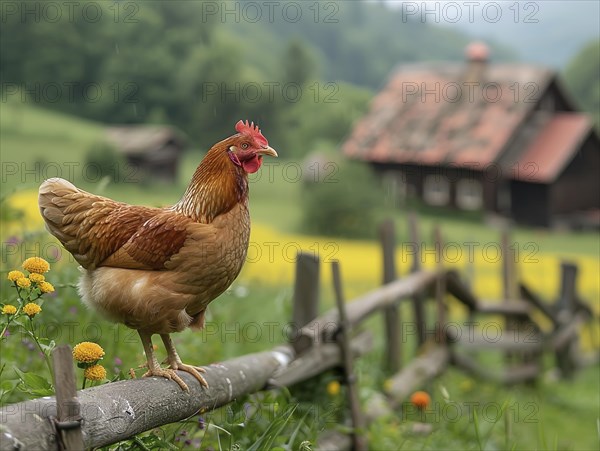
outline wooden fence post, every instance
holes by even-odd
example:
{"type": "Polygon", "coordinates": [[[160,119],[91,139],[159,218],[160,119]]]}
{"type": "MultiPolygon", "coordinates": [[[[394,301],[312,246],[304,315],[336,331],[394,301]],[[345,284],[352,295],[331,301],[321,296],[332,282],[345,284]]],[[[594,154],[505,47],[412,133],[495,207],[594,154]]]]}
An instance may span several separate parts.
{"type": "Polygon", "coordinates": [[[559,298],[557,304],[559,311],[566,310],[573,312],[574,310],[576,294],[576,280],[578,269],[577,265],[567,262],[561,262],[561,282],[559,298]]]}
{"type": "Polygon", "coordinates": [[[446,287],[446,275],[443,269],[444,265],[443,260],[443,245],[440,228],[438,224],[435,225],[433,235],[436,252],[436,262],[438,273],[436,282],[435,291],[437,310],[436,339],[436,343],[442,345],[446,345],[446,328],[447,314],[445,301],[446,287]]]}
{"type": "Polygon", "coordinates": [[[366,440],[364,436],[364,422],[360,408],[360,404],[353,366],[353,357],[350,345],[350,325],[347,315],[345,301],[343,294],[339,264],[337,260],[332,262],[332,272],[335,295],[340,321],[340,328],[337,337],[341,351],[344,371],[347,385],[348,399],[351,411],[351,416],[353,427],[352,437],[353,441],[353,451],[359,451],[367,450],[366,440]]]}
{"type": "MultiPolygon", "coordinates": [[[[514,279],[514,256],[510,246],[510,233],[508,229],[504,228],[501,233],[500,238],[500,246],[502,269],[502,299],[505,304],[515,299],[514,289],[516,286],[514,279]]],[[[505,317],[505,328],[507,332],[513,332],[522,329],[522,318],[517,315],[506,314],[505,317]]],[[[510,363],[514,358],[519,356],[519,352],[512,350],[505,350],[505,360],[510,363]]]]}
{"type": "MultiPolygon", "coordinates": [[[[400,339],[400,309],[399,302],[383,309],[385,331],[386,339],[385,344],[384,365],[387,371],[394,373],[400,369],[402,358],[402,349],[400,339]]],[[[396,280],[397,275],[395,261],[395,235],[394,224],[392,220],[388,218],[379,228],[382,252],[383,264],[383,285],[388,284],[396,280]]]]}
{"type": "MultiPolygon", "coordinates": [[[[312,253],[302,252],[297,253],[296,265],[295,282],[294,287],[292,321],[295,327],[299,330],[318,316],[319,304],[319,270],[319,258],[312,253]]],[[[298,339],[299,335],[292,337],[292,344],[296,352],[299,353],[306,350],[312,344],[298,339]]]]}
{"type": "Polygon", "coordinates": [[[84,449],[84,445],[81,424],[82,418],[80,412],[80,405],[77,398],[76,383],[72,351],[69,345],[61,345],[54,349],[53,354],[53,363],[56,388],[57,420],[54,424],[56,426],[59,449],[69,451],[78,451],[84,449]]]}
{"type": "Polygon", "coordinates": [[[504,229],[501,235],[501,248],[502,266],[503,296],[504,302],[515,299],[517,294],[516,273],[515,253],[514,250],[510,244],[510,230],[504,229]]]}
{"type": "MultiPolygon", "coordinates": [[[[576,305],[576,280],[578,269],[577,265],[567,262],[561,262],[561,282],[559,298],[556,304],[556,316],[559,327],[564,327],[574,320],[576,305]]],[[[561,371],[563,377],[568,378],[572,377],[576,368],[576,363],[575,348],[577,341],[577,335],[573,335],[571,339],[566,341],[556,349],[555,353],[557,365],[561,371]]]]}
{"type": "MultiPolygon", "coordinates": [[[[408,217],[409,225],[409,242],[413,244],[414,253],[415,252],[411,268],[411,272],[414,273],[420,271],[421,267],[421,255],[420,234],[418,228],[418,223],[416,214],[414,212],[410,212],[408,217]]],[[[422,292],[419,292],[414,295],[412,299],[414,314],[414,321],[416,326],[417,338],[417,348],[424,344],[426,336],[425,331],[424,297],[422,292]]]]}

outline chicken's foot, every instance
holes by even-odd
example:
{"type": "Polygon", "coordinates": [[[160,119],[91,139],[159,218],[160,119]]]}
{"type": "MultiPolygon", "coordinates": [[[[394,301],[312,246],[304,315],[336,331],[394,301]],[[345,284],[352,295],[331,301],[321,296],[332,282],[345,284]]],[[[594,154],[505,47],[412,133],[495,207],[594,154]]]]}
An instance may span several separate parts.
{"type": "Polygon", "coordinates": [[[200,383],[203,387],[208,388],[208,383],[200,373],[206,372],[205,368],[184,364],[181,360],[171,339],[169,334],[160,334],[167,351],[167,360],[172,370],[178,370],[187,372],[193,375],[200,383]]]}
{"type": "Polygon", "coordinates": [[[138,331],[143,345],[147,360],[148,371],[141,377],[163,377],[176,382],[184,391],[190,391],[187,385],[175,371],[174,369],[162,369],[155,356],[152,344],[151,334],[138,331]]]}

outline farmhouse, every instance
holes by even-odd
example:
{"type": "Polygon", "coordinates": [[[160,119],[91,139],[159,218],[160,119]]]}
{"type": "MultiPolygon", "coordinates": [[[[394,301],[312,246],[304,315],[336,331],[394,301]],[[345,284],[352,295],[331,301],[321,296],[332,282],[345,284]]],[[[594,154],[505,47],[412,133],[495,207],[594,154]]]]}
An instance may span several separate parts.
{"type": "Polygon", "coordinates": [[[448,206],[466,210],[482,210],[489,214],[506,216],[521,224],[547,226],[597,217],[600,209],[600,140],[587,116],[575,110],[555,72],[545,68],[522,63],[490,64],[488,47],[481,43],[473,43],[467,48],[465,63],[424,63],[401,65],[391,76],[386,86],[373,100],[369,113],[356,123],[342,150],[347,157],[369,163],[380,174],[393,198],[399,203],[411,195],[433,206],[448,206]]]}
{"type": "Polygon", "coordinates": [[[158,179],[171,182],[176,179],[179,160],[184,149],[186,140],[184,135],[181,131],[169,126],[135,125],[131,126],[116,126],[107,128],[107,141],[114,146],[116,150],[124,155],[128,164],[158,179]]]}

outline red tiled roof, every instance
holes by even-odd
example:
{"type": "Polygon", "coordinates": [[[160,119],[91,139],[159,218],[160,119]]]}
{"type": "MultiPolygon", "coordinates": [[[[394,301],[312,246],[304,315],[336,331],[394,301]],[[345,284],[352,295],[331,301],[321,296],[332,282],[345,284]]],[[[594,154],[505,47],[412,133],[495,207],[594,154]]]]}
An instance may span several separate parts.
{"type": "Polygon", "coordinates": [[[563,169],[572,159],[578,149],[580,144],[589,134],[592,126],[586,115],[578,113],[557,113],[548,121],[521,155],[517,164],[519,168],[529,168],[526,170],[518,171],[514,175],[517,180],[542,183],[549,183],[555,180],[563,169]]]}
{"type": "Polygon", "coordinates": [[[341,149],[345,155],[352,158],[376,162],[390,162],[435,165],[451,164],[476,168],[482,168],[496,161],[505,146],[536,103],[552,79],[552,72],[543,68],[522,64],[494,64],[479,63],[464,64],[430,63],[401,66],[392,76],[387,85],[374,99],[369,113],[358,122],[341,149]]]}

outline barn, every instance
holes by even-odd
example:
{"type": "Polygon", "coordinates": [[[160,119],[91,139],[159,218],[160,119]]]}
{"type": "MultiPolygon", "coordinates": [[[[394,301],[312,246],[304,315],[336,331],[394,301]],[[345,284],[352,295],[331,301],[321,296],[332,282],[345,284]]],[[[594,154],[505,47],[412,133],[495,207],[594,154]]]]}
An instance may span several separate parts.
{"type": "Polygon", "coordinates": [[[186,141],[185,135],[179,130],[169,126],[147,125],[108,126],[106,133],[107,141],[120,153],[125,157],[127,163],[143,173],[163,181],[171,182],[176,180],[180,157],[185,149],[186,141]]]}
{"type": "Polygon", "coordinates": [[[510,217],[518,224],[547,227],[567,223],[571,225],[598,217],[600,207],[600,140],[588,116],[576,110],[560,82],[557,73],[547,68],[521,63],[490,63],[488,48],[482,43],[472,43],[466,50],[466,61],[461,63],[436,62],[400,65],[392,74],[383,90],[376,95],[367,114],[356,123],[341,150],[347,158],[367,162],[377,171],[395,201],[400,205],[407,197],[417,197],[429,205],[482,211],[489,215],[510,217]]]}

